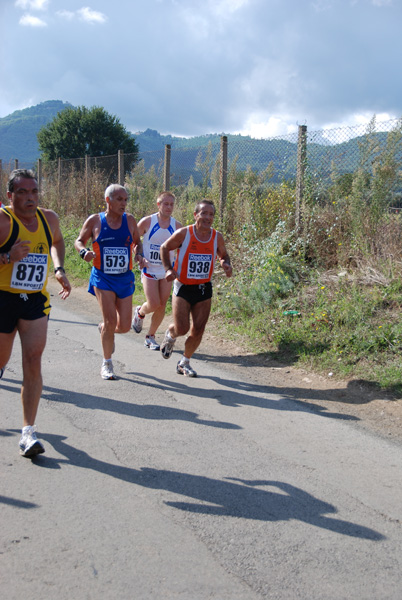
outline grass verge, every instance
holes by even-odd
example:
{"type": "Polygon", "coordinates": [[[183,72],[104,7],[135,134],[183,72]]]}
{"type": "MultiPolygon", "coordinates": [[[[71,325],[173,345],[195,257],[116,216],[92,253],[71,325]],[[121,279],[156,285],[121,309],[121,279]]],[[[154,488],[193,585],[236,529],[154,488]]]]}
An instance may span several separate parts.
{"type": "MultiPolygon", "coordinates": [[[[402,284],[399,280],[377,281],[345,271],[319,273],[313,270],[301,269],[297,275],[297,265],[291,264],[288,257],[271,257],[262,261],[263,269],[255,276],[245,267],[235,266],[235,277],[226,280],[218,267],[214,283],[213,319],[222,336],[241,344],[245,351],[262,354],[285,363],[342,379],[357,379],[388,392],[395,398],[402,398],[402,284]]],[[[66,246],[66,270],[73,285],[87,285],[91,266],[81,260],[73,245],[80,230],[73,224],[62,223],[66,246]]],[[[136,266],[136,288],[133,298],[133,305],[141,304],[145,299],[138,268],[136,266]]],[[[171,312],[171,301],[168,302],[167,313],[171,312]]]]}

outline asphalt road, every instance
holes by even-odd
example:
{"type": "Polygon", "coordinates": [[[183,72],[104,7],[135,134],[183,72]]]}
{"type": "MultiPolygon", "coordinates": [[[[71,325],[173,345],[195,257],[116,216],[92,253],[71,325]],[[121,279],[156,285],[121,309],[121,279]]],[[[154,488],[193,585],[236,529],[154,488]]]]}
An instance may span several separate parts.
{"type": "Polygon", "coordinates": [[[200,376],[193,380],[175,374],[178,351],[168,360],[143,347],[143,337],[132,333],[117,337],[114,363],[118,381],[103,381],[100,377],[101,353],[96,302],[91,313],[81,311],[73,296],[63,303],[54,297],[47,345],[43,362],[44,388],[37,421],[40,438],[46,446],[46,453],[32,460],[19,457],[18,446],[21,423],[20,391],[21,377],[19,340],[0,387],[1,414],[0,579],[1,596],[10,600],[28,597],[46,600],[116,599],[255,600],[259,599],[304,600],[401,600],[402,594],[402,446],[359,428],[358,423],[338,415],[321,415],[277,390],[260,384],[250,368],[247,378],[211,359],[191,361],[200,376]]]}

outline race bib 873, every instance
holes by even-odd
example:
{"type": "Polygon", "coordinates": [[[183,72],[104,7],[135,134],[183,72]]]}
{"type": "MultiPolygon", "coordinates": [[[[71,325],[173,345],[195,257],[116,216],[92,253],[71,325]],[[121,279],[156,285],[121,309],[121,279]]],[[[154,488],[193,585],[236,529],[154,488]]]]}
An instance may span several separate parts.
{"type": "Polygon", "coordinates": [[[29,253],[25,258],[20,261],[13,264],[13,268],[10,287],[15,289],[19,289],[29,291],[41,291],[46,280],[48,263],[48,254],[41,254],[29,253]]]}

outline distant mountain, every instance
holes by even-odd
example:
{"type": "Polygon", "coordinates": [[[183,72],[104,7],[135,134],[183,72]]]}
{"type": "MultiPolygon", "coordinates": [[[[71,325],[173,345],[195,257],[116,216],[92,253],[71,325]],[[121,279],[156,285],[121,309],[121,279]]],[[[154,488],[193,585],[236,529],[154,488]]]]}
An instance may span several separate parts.
{"type": "MultiPolygon", "coordinates": [[[[132,134],[139,147],[139,157],[144,160],[146,170],[154,165],[158,171],[163,161],[165,147],[168,143],[172,147],[171,162],[171,174],[173,183],[187,182],[191,175],[197,184],[202,176],[200,171],[196,169],[196,159],[201,153],[201,160],[205,159],[207,147],[211,148],[212,162],[216,158],[219,152],[222,134],[209,134],[188,138],[164,135],[155,130],[148,130],[132,134]]],[[[17,157],[21,165],[32,166],[39,157],[37,134],[40,129],[54,118],[59,112],[68,108],[74,108],[70,103],[57,100],[51,100],[23,110],[16,111],[0,120],[0,157],[5,165],[17,157]]],[[[296,136],[286,136],[286,138],[256,139],[246,136],[228,134],[228,154],[229,166],[235,161],[238,169],[243,170],[250,166],[253,170],[262,171],[272,164],[275,173],[273,181],[280,181],[284,178],[294,178],[296,171],[297,149],[296,136]]],[[[327,177],[335,168],[338,174],[355,171],[359,160],[359,144],[365,136],[337,144],[329,144],[328,140],[315,134],[313,143],[308,143],[307,162],[312,172],[327,177]]],[[[387,137],[387,133],[375,133],[378,148],[383,148],[387,137]]]]}
{"type": "Polygon", "coordinates": [[[40,154],[38,149],[37,134],[40,129],[49,122],[62,110],[73,107],[70,103],[57,100],[53,100],[44,102],[32,107],[16,111],[9,115],[0,119],[0,157],[5,164],[14,159],[18,159],[22,163],[33,163],[38,159],[40,154]]]}
{"type": "MultiPolygon", "coordinates": [[[[40,156],[37,139],[37,133],[42,127],[54,119],[59,112],[68,108],[75,108],[72,104],[58,100],[50,100],[25,109],[16,111],[9,115],[0,119],[0,158],[6,163],[16,158],[21,162],[27,162],[34,163],[40,156]]],[[[159,134],[156,130],[148,129],[146,131],[133,134],[139,146],[140,153],[157,152],[163,152],[166,144],[176,148],[199,148],[207,146],[210,140],[220,144],[220,135],[209,135],[192,138],[183,138],[159,134]]]]}

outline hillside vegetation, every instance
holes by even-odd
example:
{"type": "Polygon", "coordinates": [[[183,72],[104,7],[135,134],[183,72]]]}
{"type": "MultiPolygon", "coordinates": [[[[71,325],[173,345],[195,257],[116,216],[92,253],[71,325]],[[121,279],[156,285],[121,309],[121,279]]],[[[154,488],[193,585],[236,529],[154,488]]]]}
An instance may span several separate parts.
{"type": "MultiPolygon", "coordinates": [[[[169,144],[172,149],[172,162],[174,183],[187,182],[191,176],[196,184],[202,181],[195,167],[200,154],[209,155],[211,166],[217,159],[219,154],[222,134],[209,134],[187,138],[161,134],[154,130],[148,128],[146,131],[133,134],[146,170],[153,168],[157,171],[163,158],[165,146],[169,144]]],[[[53,121],[57,114],[68,108],[74,108],[71,104],[57,100],[51,100],[26,109],[20,110],[0,119],[0,157],[5,165],[16,159],[25,164],[33,165],[40,156],[37,135],[41,128],[53,121]]],[[[267,139],[255,139],[248,136],[228,134],[228,160],[232,163],[236,162],[236,168],[242,170],[249,168],[260,173],[264,172],[269,164],[271,171],[271,179],[277,183],[284,179],[293,179],[296,173],[297,147],[297,134],[292,134],[287,136],[267,139]]],[[[319,133],[315,133],[309,143],[309,151],[311,172],[318,170],[324,176],[322,165],[326,165],[326,175],[328,176],[333,164],[339,164],[338,175],[354,172],[358,166],[359,146],[362,142],[362,136],[356,136],[350,139],[337,142],[335,136],[331,143],[319,133]]],[[[383,132],[373,133],[378,147],[385,147],[387,134],[383,132]]]]}
{"type": "MultiPolygon", "coordinates": [[[[224,233],[232,258],[235,276],[227,280],[218,268],[215,277],[214,313],[224,335],[246,350],[310,369],[328,376],[355,379],[385,390],[396,399],[402,396],[402,221],[399,209],[402,187],[402,127],[399,121],[389,133],[376,133],[374,118],[365,135],[334,145],[311,142],[308,147],[300,228],[295,225],[295,143],[277,139],[275,148],[270,140],[242,140],[241,152],[236,151],[237,135],[230,140],[227,200],[223,214],[217,213],[216,226],[224,233]]],[[[85,216],[103,209],[103,193],[106,185],[100,170],[92,169],[86,182],[79,168],[63,176],[62,187],[53,176],[44,176],[43,204],[56,210],[61,216],[67,244],[67,268],[78,282],[88,281],[88,268],[73,250],[73,243],[85,216]]],[[[192,141],[178,139],[149,130],[136,136],[141,149],[141,135],[148,153],[158,152],[159,160],[165,143],[182,144],[181,152],[192,152],[193,167],[200,177],[189,176],[184,184],[175,184],[172,189],[176,196],[176,217],[185,224],[193,222],[193,206],[203,197],[213,198],[218,206],[220,197],[220,173],[216,155],[218,147],[213,135],[196,138],[204,149],[203,154],[184,146],[192,141]]],[[[128,209],[138,219],[155,210],[155,198],[162,188],[160,171],[142,159],[125,178],[130,200],[128,209]]],[[[135,303],[143,295],[138,276],[135,303]]]]}
{"type": "Polygon", "coordinates": [[[6,164],[14,159],[18,159],[21,163],[33,163],[38,159],[40,155],[38,147],[37,134],[42,127],[47,124],[62,110],[66,108],[72,108],[71,104],[55,100],[44,102],[38,105],[21,110],[16,111],[9,115],[0,119],[0,157],[6,164]]]}
{"type": "MultiPolygon", "coordinates": [[[[269,169],[262,173],[252,169],[240,170],[235,162],[230,164],[227,203],[222,219],[217,212],[216,226],[224,233],[234,265],[234,278],[226,279],[218,267],[215,276],[214,315],[223,335],[248,351],[278,359],[328,376],[352,379],[386,390],[392,398],[402,396],[402,222],[400,212],[390,209],[401,186],[401,164],[398,158],[402,143],[402,131],[399,125],[386,136],[384,145],[378,145],[370,130],[359,145],[360,164],[353,172],[343,175],[332,172],[332,184],[324,190],[307,163],[301,227],[297,229],[295,222],[295,182],[290,180],[273,181],[269,169]]],[[[72,248],[82,222],[85,204],[84,185],[77,175],[65,184],[71,191],[62,212],[68,251],[67,268],[81,283],[88,280],[88,267],[72,248]]],[[[140,163],[125,180],[130,197],[128,210],[138,218],[155,211],[155,199],[160,189],[160,181],[154,170],[147,171],[140,163]]],[[[193,221],[193,208],[201,198],[207,196],[219,203],[219,175],[212,167],[206,187],[192,183],[174,187],[172,191],[176,194],[175,216],[186,225],[193,221]]],[[[92,197],[88,212],[102,211],[104,186],[95,176],[91,183],[92,197]]],[[[58,210],[57,188],[49,186],[44,192],[46,203],[58,210]]],[[[135,304],[144,297],[138,276],[135,304]]]]}

